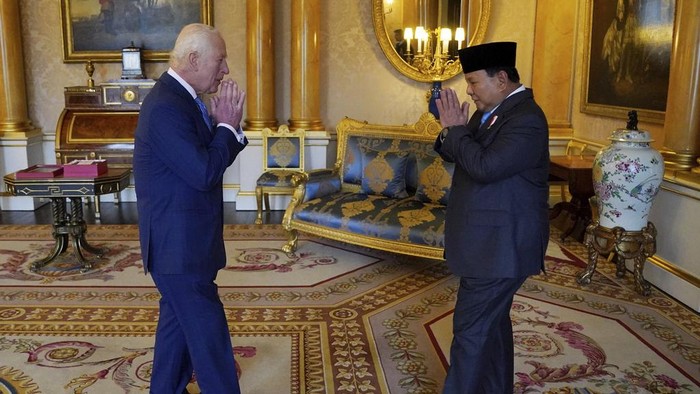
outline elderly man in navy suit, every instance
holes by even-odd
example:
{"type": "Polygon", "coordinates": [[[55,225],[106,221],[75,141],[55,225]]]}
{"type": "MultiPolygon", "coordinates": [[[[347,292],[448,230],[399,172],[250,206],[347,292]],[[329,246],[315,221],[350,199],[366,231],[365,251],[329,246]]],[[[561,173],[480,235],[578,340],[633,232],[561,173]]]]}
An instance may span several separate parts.
{"type": "Polygon", "coordinates": [[[170,56],[170,68],[162,75],[143,102],[136,131],[133,163],[142,256],[145,270],[150,273],[161,295],[150,390],[154,394],[184,393],[194,371],[200,389],[205,393],[240,393],[228,325],[215,281],[218,272],[226,263],[223,235],[223,174],[248,143],[240,127],[245,94],[234,81],[223,79],[229,72],[225,42],[217,30],[204,24],[191,24],[182,28],[170,56]],[[211,100],[211,115],[198,95],[218,92],[211,100]]]}
{"type": "Polygon", "coordinates": [[[515,64],[516,42],[496,42],[466,48],[458,51],[467,84],[467,92],[478,109],[469,119],[469,103],[461,103],[453,90],[445,89],[436,101],[441,123],[444,128],[436,140],[435,149],[445,160],[456,163],[446,217],[445,240],[445,257],[450,270],[461,278],[454,314],[453,339],[450,351],[450,365],[442,392],[452,394],[499,394],[512,393],[514,384],[514,351],[510,310],[514,295],[528,276],[542,272],[549,235],[548,210],[548,124],[543,112],[534,100],[532,91],[521,85],[515,64]]]}

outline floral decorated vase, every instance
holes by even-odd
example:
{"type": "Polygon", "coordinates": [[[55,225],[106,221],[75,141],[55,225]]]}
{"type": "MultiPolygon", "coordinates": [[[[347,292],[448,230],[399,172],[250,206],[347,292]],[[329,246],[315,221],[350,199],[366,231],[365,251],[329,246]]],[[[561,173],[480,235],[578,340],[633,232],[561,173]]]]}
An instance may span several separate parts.
{"type": "Polygon", "coordinates": [[[626,231],[640,231],[647,226],[649,213],[653,200],[657,194],[664,175],[664,163],[661,154],[650,146],[652,140],[648,131],[637,130],[636,111],[630,111],[630,119],[626,129],[618,129],[614,131],[609,139],[611,143],[600,151],[595,157],[593,165],[593,185],[598,202],[599,220],[599,225],[608,228],[621,227],[626,231]]]}

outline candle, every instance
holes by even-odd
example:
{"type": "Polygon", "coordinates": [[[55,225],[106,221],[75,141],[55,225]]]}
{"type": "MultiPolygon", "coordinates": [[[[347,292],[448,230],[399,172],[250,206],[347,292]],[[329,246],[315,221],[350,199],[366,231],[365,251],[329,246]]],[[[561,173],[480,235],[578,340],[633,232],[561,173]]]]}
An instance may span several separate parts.
{"type": "Polygon", "coordinates": [[[450,29],[448,28],[442,28],[441,30],[440,37],[443,43],[443,53],[447,53],[448,52],[448,48],[449,42],[452,38],[452,33],[450,29]]]}
{"type": "Polygon", "coordinates": [[[421,53],[423,49],[422,46],[425,34],[425,31],[423,26],[417,26],[416,29],[415,37],[417,40],[417,53],[421,53]]]}
{"type": "Polygon", "coordinates": [[[455,34],[455,39],[458,43],[458,49],[461,49],[462,47],[462,41],[466,40],[465,39],[465,32],[464,28],[460,27],[456,29],[455,34]]]}
{"type": "Polygon", "coordinates": [[[411,47],[410,42],[413,37],[413,32],[412,28],[408,27],[404,29],[404,39],[406,40],[407,46],[407,54],[410,54],[411,50],[411,47]]]}

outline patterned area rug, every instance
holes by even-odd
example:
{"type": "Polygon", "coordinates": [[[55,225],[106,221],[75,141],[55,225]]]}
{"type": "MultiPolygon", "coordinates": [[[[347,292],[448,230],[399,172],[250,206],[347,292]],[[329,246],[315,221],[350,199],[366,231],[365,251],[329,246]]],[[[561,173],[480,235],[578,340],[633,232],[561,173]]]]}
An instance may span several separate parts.
{"type": "MultiPolygon", "coordinates": [[[[225,227],[229,263],[219,276],[220,293],[229,319],[242,389],[244,393],[440,393],[449,357],[452,312],[458,283],[442,262],[395,255],[310,237],[301,237],[298,253],[289,257],[280,250],[286,236],[279,226],[238,225],[225,227]]],[[[148,393],[159,294],[141,268],[136,226],[91,225],[87,239],[95,247],[106,249],[102,259],[87,255],[95,263],[93,271],[81,274],[71,252],[62,254],[55,262],[36,273],[29,271],[30,263],[49,254],[53,247],[50,226],[1,226],[0,240],[0,393],[148,393]]],[[[591,284],[583,287],[574,282],[576,274],[585,266],[583,246],[574,243],[558,244],[558,232],[554,227],[547,257],[548,274],[530,278],[519,291],[512,310],[516,348],[516,393],[700,393],[700,316],[654,288],[650,297],[639,296],[634,290],[631,275],[616,279],[613,264],[601,262],[591,284]]],[[[196,376],[188,389],[197,393],[196,376]]]]}

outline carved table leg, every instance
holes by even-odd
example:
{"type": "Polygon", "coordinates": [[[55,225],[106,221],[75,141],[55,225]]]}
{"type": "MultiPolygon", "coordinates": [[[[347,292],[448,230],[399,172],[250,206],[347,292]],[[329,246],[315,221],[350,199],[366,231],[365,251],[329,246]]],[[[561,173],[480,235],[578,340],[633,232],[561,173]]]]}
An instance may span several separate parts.
{"type": "Polygon", "coordinates": [[[92,269],[92,263],[85,258],[81,250],[84,249],[91,253],[96,254],[98,258],[102,256],[103,251],[90,245],[86,240],[85,235],[87,232],[87,226],[83,218],[83,213],[82,200],[79,196],[75,198],[71,198],[71,227],[72,243],[74,250],[75,257],[81,262],[82,267],[80,272],[86,272],[92,269]]]}
{"type": "Polygon", "coordinates": [[[69,237],[69,233],[66,224],[66,200],[62,198],[51,198],[52,213],[53,219],[53,228],[52,235],[55,241],[54,249],[47,257],[31,263],[30,267],[30,271],[37,272],[39,269],[48,264],[67,249],[69,237]]]}

